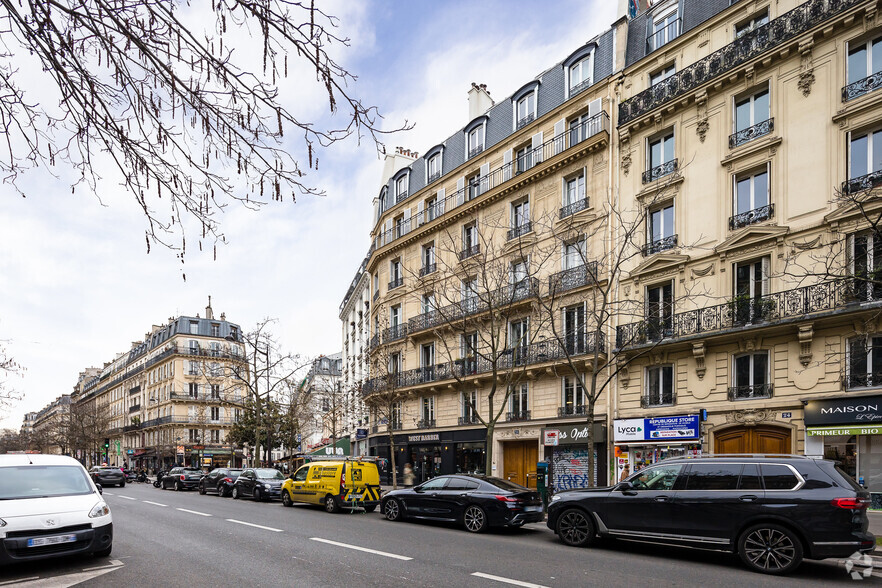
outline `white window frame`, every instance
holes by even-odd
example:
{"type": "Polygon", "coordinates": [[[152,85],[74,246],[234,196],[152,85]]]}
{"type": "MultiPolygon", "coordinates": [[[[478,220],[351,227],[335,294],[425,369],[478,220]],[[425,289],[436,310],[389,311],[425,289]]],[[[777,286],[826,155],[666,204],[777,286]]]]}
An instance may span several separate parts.
{"type": "Polygon", "coordinates": [[[510,229],[516,229],[525,225],[531,221],[530,216],[530,200],[528,196],[511,203],[510,208],[510,229]]]}
{"type": "Polygon", "coordinates": [[[420,416],[422,421],[430,421],[435,420],[435,396],[425,396],[421,398],[420,407],[420,416]]]}
{"type": "Polygon", "coordinates": [[[485,120],[471,128],[466,133],[465,149],[464,160],[469,160],[472,149],[471,144],[473,135],[477,136],[479,130],[481,139],[480,144],[476,144],[475,148],[480,147],[479,153],[484,151],[486,147],[486,120],[485,120]]]}
{"type": "Polygon", "coordinates": [[[671,37],[669,29],[679,18],[678,5],[675,1],[672,6],[660,11],[652,17],[652,32],[650,36],[652,40],[652,46],[648,51],[655,51],[679,37],[681,32],[682,22],[676,25],[676,29],[671,37]],[[658,38],[657,34],[665,30],[664,38],[664,42],[658,43],[658,38]],[[674,19],[669,23],[664,25],[673,15],[674,19]]]}
{"type": "Polygon", "coordinates": [[[585,266],[586,264],[587,240],[585,236],[581,236],[574,240],[562,242],[562,270],[567,270],[585,266]]]}
{"type": "Polygon", "coordinates": [[[573,404],[573,414],[575,414],[575,410],[577,406],[588,407],[587,394],[584,388],[575,376],[565,376],[561,378],[561,407],[567,408],[567,387],[572,388],[573,404]]]}
{"type": "Polygon", "coordinates": [[[737,39],[746,34],[761,26],[763,26],[770,21],[770,14],[767,6],[765,9],[755,14],[746,21],[742,21],[734,26],[734,39],[737,39]],[[761,24],[758,23],[764,20],[766,21],[761,24]]]}
{"type": "Polygon", "coordinates": [[[654,72],[650,73],[650,87],[662,82],[671,77],[676,73],[676,66],[673,62],[672,64],[654,72]]]}
{"type": "Polygon", "coordinates": [[[676,225],[676,213],[675,202],[672,200],[651,208],[647,210],[647,243],[654,243],[673,236],[677,234],[675,229],[676,225]],[[653,239],[654,227],[653,220],[653,215],[658,212],[662,212],[668,208],[672,208],[672,213],[673,225],[669,230],[664,221],[665,215],[663,214],[659,215],[661,227],[660,235],[659,239],[653,239]]]}
{"type": "Polygon", "coordinates": [[[587,69],[587,83],[586,87],[593,84],[594,56],[593,48],[589,53],[578,60],[567,68],[566,93],[566,99],[569,98],[574,88],[583,84],[586,80],[585,70],[587,69]],[[573,84],[573,75],[574,71],[579,71],[579,82],[573,84]]]}
{"type": "Polygon", "coordinates": [[[562,206],[568,206],[585,199],[587,193],[586,188],[585,174],[583,169],[576,174],[565,178],[562,183],[562,206]],[[575,191],[576,195],[574,199],[570,200],[570,185],[575,183],[575,191]]]}
{"type": "MultiPolygon", "coordinates": [[[[864,40],[856,43],[848,42],[846,49],[846,85],[862,80],[874,74],[875,65],[872,58],[872,46],[876,43],[882,43],[882,36],[876,36],[876,37],[864,40]],[[861,76],[853,81],[849,82],[851,78],[851,74],[849,62],[851,53],[862,46],[865,49],[867,58],[864,63],[864,69],[861,76]]],[[[882,64],[880,64],[880,71],[882,71],[882,64]]]]}
{"type": "Polygon", "coordinates": [[[755,169],[751,171],[733,175],[733,215],[739,215],[759,208],[756,203],[755,177],[766,174],[766,203],[762,206],[768,206],[771,202],[771,197],[770,166],[768,162],[764,168],[755,169]],[[750,181],[750,209],[742,211],[738,210],[738,187],[739,183],[745,181],[750,181]]]}
{"type": "Polygon", "coordinates": [[[529,404],[530,399],[529,386],[529,382],[520,382],[512,386],[512,390],[509,399],[509,411],[512,413],[524,413],[530,411],[529,404]],[[516,397],[519,409],[515,411],[515,401],[516,397]]]}
{"type": "Polygon", "coordinates": [[[645,384],[644,388],[646,397],[651,401],[653,400],[650,388],[650,373],[656,370],[659,370],[659,391],[657,399],[661,402],[656,403],[650,402],[647,406],[668,406],[676,404],[676,375],[673,364],[665,364],[654,366],[647,366],[645,369],[645,384]],[[671,387],[671,403],[664,403],[664,392],[663,388],[664,384],[663,374],[665,369],[671,369],[671,375],[670,381],[671,387]]]}
{"type": "Polygon", "coordinates": [[[864,131],[849,133],[848,140],[848,179],[853,180],[882,170],[882,165],[878,171],[873,169],[874,153],[874,136],[878,134],[882,134],[882,128],[877,127],[864,131]],[[852,146],[854,142],[862,137],[866,137],[867,145],[867,159],[865,163],[867,172],[868,173],[856,176],[853,172],[853,158],[854,153],[852,146]]]}
{"type": "Polygon", "coordinates": [[[677,150],[676,145],[676,136],[672,128],[662,134],[647,140],[646,145],[647,150],[646,154],[647,166],[647,171],[654,169],[654,168],[665,164],[676,159],[677,150]],[[656,143],[660,143],[661,161],[655,163],[652,159],[652,148],[656,143]],[[671,159],[665,159],[664,145],[669,137],[673,147],[671,159]]]}
{"type": "Polygon", "coordinates": [[[532,90],[524,94],[513,103],[513,131],[528,125],[531,122],[538,118],[538,97],[537,88],[534,87],[532,90]],[[532,114],[532,119],[524,123],[524,125],[519,125],[519,123],[532,114]],[[523,114],[521,114],[521,104],[525,105],[523,114]],[[532,108],[530,108],[530,102],[532,99],[532,108]]]}
{"type": "Polygon", "coordinates": [[[479,408],[478,403],[478,395],[476,389],[472,388],[470,391],[461,391],[461,417],[472,420],[477,416],[479,408]],[[469,403],[471,400],[471,406],[469,403]]]}
{"type": "Polygon", "coordinates": [[[737,96],[733,98],[733,107],[732,132],[735,133],[738,129],[737,110],[739,104],[749,100],[750,105],[749,114],[749,124],[744,128],[749,128],[767,120],[771,119],[771,90],[767,83],[766,88],[757,88],[747,96],[743,95],[737,96]],[[765,92],[768,96],[769,111],[766,113],[765,117],[758,121],[755,104],[756,97],[765,92]]]}
{"type": "Polygon", "coordinates": [[[443,175],[443,149],[435,152],[426,159],[425,170],[426,168],[426,178],[425,182],[427,185],[439,178],[443,175]],[[431,170],[432,162],[437,162],[437,171],[438,175],[437,178],[433,179],[431,170]]]}
{"type": "Polygon", "coordinates": [[[409,189],[409,171],[399,177],[395,179],[396,202],[402,193],[407,194],[409,189]]]}
{"type": "Polygon", "coordinates": [[[732,387],[750,386],[751,387],[756,385],[756,377],[754,359],[756,355],[766,355],[766,367],[764,377],[764,381],[765,385],[769,385],[771,376],[771,355],[768,350],[757,350],[752,352],[736,354],[732,356],[732,387]],[[737,379],[737,360],[744,357],[750,357],[750,366],[748,379],[750,381],[746,383],[739,383],[737,379]]]}

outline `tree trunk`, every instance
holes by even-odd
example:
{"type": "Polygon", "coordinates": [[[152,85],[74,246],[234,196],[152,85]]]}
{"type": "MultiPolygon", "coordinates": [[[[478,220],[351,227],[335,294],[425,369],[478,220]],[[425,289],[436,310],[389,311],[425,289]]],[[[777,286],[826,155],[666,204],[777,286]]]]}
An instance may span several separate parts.
{"type": "Polygon", "coordinates": [[[596,392],[596,376],[593,372],[591,380],[591,392],[588,397],[587,418],[588,425],[587,429],[588,457],[588,482],[589,487],[593,487],[597,485],[597,481],[594,474],[596,468],[595,464],[594,439],[594,431],[593,427],[594,421],[596,392]]]}
{"type": "Polygon", "coordinates": [[[397,490],[397,475],[395,446],[394,439],[394,435],[392,431],[390,426],[388,429],[389,440],[390,444],[390,466],[392,474],[393,489],[397,490]]]}
{"type": "Polygon", "coordinates": [[[485,476],[492,476],[493,442],[493,438],[495,427],[495,422],[490,421],[487,426],[487,430],[485,444],[485,476]]]}

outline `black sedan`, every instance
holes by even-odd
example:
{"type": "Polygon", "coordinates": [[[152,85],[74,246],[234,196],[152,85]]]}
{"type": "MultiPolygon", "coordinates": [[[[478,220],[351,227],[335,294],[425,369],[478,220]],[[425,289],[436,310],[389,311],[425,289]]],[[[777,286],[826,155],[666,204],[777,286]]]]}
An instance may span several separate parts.
{"type": "Polygon", "coordinates": [[[99,466],[95,466],[90,469],[90,475],[95,483],[104,486],[112,486],[117,485],[121,487],[125,486],[126,482],[125,476],[122,470],[118,467],[99,466]]]}
{"type": "Polygon", "coordinates": [[[542,502],[537,492],[500,478],[462,475],[450,475],[436,477],[416,487],[392,491],[384,496],[381,505],[382,511],[388,520],[396,521],[408,518],[429,519],[462,523],[469,532],[483,532],[490,526],[520,526],[526,523],[543,521],[544,517],[542,502]]]}
{"type": "Polygon", "coordinates": [[[175,467],[163,476],[160,485],[163,490],[173,488],[177,491],[196,488],[199,484],[202,477],[202,471],[195,468],[175,467]]]}
{"type": "Polygon", "coordinates": [[[207,492],[217,492],[218,496],[223,497],[229,495],[233,484],[242,472],[242,469],[222,468],[216,468],[202,478],[199,485],[199,493],[204,495],[207,492]]]}
{"type": "Polygon", "coordinates": [[[232,486],[231,494],[234,499],[245,497],[251,497],[259,501],[268,499],[279,498],[281,494],[281,486],[285,478],[279,470],[272,468],[250,468],[242,471],[232,486]]]}

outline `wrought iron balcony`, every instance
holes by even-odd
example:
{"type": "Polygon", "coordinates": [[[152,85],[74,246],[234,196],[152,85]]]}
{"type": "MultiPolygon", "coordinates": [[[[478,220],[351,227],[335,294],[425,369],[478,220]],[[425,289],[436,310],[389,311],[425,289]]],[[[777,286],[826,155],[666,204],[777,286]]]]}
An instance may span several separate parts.
{"type": "Polygon", "coordinates": [[[801,318],[818,313],[866,310],[868,303],[882,303],[882,287],[872,281],[855,278],[848,278],[840,280],[828,281],[771,294],[755,299],[735,299],[726,303],[673,314],[665,319],[666,329],[651,329],[651,321],[643,320],[617,327],[616,347],[620,348],[644,345],[666,338],[674,340],[685,337],[718,333],[733,329],[760,327],[783,320],[801,318]]]}
{"type": "Polygon", "coordinates": [[[395,278],[388,283],[388,290],[392,290],[399,287],[403,285],[403,277],[399,276],[400,277],[395,278]]]}
{"type": "Polygon", "coordinates": [[[882,386],[882,372],[866,373],[860,372],[862,373],[847,373],[842,379],[845,389],[873,388],[882,386]]]}
{"type": "Polygon", "coordinates": [[[848,180],[842,184],[842,191],[844,195],[853,195],[865,190],[869,190],[882,184],[882,170],[878,170],[868,174],[848,180]]]}
{"type": "Polygon", "coordinates": [[[517,129],[520,129],[535,120],[535,114],[531,113],[523,117],[517,121],[517,129]]]}
{"type": "Polygon", "coordinates": [[[498,351],[495,358],[489,358],[483,353],[477,357],[461,359],[374,378],[365,382],[361,390],[365,396],[389,389],[420,385],[428,383],[459,379],[479,374],[491,373],[495,365],[497,371],[523,368],[527,366],[552,362],[567,362],[567,357],[574,358],[597,352],[604,353],[605,349],[602,337],[598,342],[594,332],[562,338],[564,340],[547,340],[498,351]]]}
{"type": "Polygon", "coordinates": [[[669,391],[671,392],[659,393],[648,393],[641,396],[641,408],[645,408],[667,406],[671,406],[676,405],[676,391],[669,391]]]}
{"type": "Polygon", "coordinates": [[[475,414],[464,416],[460,416],[458,419],[458,425],[469,425],[476,424],[480,423],[479,417],[475,414]]]}
{"type": "Polygon", "coordinates": [[[161,425],[169,423],[172,421],[172,417],[170,416],[161,417],[152,419],[145,421],[141,424],[142,428],[147,428],[161,425]]]}
{"type": "Polygon", "coordinates": [[[468,247],[459,252],[459,260],[461,261],[479,254],[480,250],[480,244],[476,244],[468,247]]]}
{"type": "Polygon", "coordinates": [[[589,206],[589,201],[588,197],[584,197],[564,206],[560,208],[559,214],[559,218],[563,219],[588,208],[589,206]]]}
{"type": "Polygon", "coordinates": [[[469,150],[469,154],[468,158],[470,159],[473,158],[478,155],[484,150],[484,146],[480,145],[473,148],[469,150]]]}
{"type": "Polygon", "coordinates": [[[549,277],[549,294],[554,295],[584,286],[597,283],[597,262],[592,262],[580,266],[561,271],[549,277]]]}
{"type": "Polygon", "coordinates": [[[842,88],[842,101],[847,102],[853,99],[864,95],[882,87],[882,72],[877,72],[870,76],[848,85],[842,88]]]}
{"type": "Polygon", "coordinates": [[[419,273],[419,277],[423,277],[430,274],[435,272],[437,268],[436,263],[432,263],[424,266],[420,268],[419,273]]]}
{"type": "Polygon", "coordinates": [[[671,249],[677,246],[678,242],[678,235],[675,234],[646,244],[643,248],[643,256],[649,256],[659,252],[671,249]]]}
{"type": "Polygon", "coordinates": [[[141,408],[141,404],[134,404],[129,407],[128,411],[131,415],[131,413],[139,412],[141,408]]]}
{"type": "Polygon", "coordinates": [[[532,221],[526,221],[508,230],[507,236],[508,240],[512,240],[532,232],[532,221]]]}
{"type": "Polygon", "coordinates": [[[736,386],[728,388],[728,399],[731,401],[753,399],[765,399],[772,398],[773,394],[773,384],[760,384],[758,385],[752,385],[736,386]]]}
{"type": "Polygon", "coordinates": [[[407,199],[408,195],[408,191],[407,190],[403,190],[396,195],[396,203],[399,203],[407,199]]]}
{"type": "Polygon", "coordinates": [[[437,425],[435,419],[423,419],[418,421],[416,427],[418,429],[426,429],[433,428],[437,425]]]}
{"type": "Polygon", "coordinates": [[[134,431],[141,429],[142,425],[141,423],[136,423],[138,424],[132,424],[122,427],[122,433],[126,433],[134,431]]]}
{"type": "Polygon", "coordinates": [[[427,183],[431,183],[435,181],[441,177],[441,172],[439,171],[428,175],[427,182],[427,183]]]}
{"type": "Polygon", "coordinates": [[[506,421],[510,422],[527,421],[531,420],[531,412],[528,410],[524,410],[522,411],[511,411],[506,413],[506,421]]]}
{"type": "Polygon", "coordinates": [[[569,88],[569,97],[571,98],[591,86],[592,81],[590,78],[582,81],[574,85],[569,88]]]}
{"type": "Polygon", "coordinates": [[[770,204],[752,210],[734,215],[729,220],[729,224],[730,230],[735,230],[755,223],[764,221],[772,218],[774,214],[774,204],[770,204]]]}
{"type": "Polygon", "coordinates": [[[407,333],[407,323],[402,323],[400,324],[391,326],[384,330],[383,335],[383,342],[386,343],[400,339],[405,337],[407,333]]]}
{"type": "Polygon", "coordinates": [[[679,36],[681,20],[678,18],[647,38],[647,45],[646,50],[647,54],[672,41],[679,36]]]}
{"type": "Polygon", "coordinates": [[[129,395],[133,395],[139,393],[141,390],[141,386],[139,385],[134,387],[129,390],[129,395]]]}
{"type": "Polygon", "coordinates": [[[764,25],[743,35],[731,43],[623,102],[619,106],[619,125],[624,125],[679,97],[694,93],[697,88],[719,77],[732,74],[734,69],[771,50],[780,50],[782,44],[795,39],[821,23],[863,2],[865,0],[810,0],[764,25]]]}
{"type": "Polygon", "coordinates": [[[379,345],[380,341],[380,334],[376,334],[371,337],[369,344],[369,349],[373,349],[377,347],[379,345]]]}
{"type": "Polygon", "coordinates": [[[650,183],[677,171],[678,167],[678,159],[675,158],[671,160],[663,163],[643,172],[642,177],[642,184],[650,183]]]}
{"type": "Polygon", "coordinates": [[[774,130],[774,117],[742,130],[736,132],[729,136],[729,145],[730,149],[737,147],[757,138],[768,134],[774,130]]]}
{"type": "Polygon", "coordinates": [[[558,417],[573,416],[582,416],[586,415],[587,406],[581,405],[574,405],[570,404],[558,408],[558,417]]]}

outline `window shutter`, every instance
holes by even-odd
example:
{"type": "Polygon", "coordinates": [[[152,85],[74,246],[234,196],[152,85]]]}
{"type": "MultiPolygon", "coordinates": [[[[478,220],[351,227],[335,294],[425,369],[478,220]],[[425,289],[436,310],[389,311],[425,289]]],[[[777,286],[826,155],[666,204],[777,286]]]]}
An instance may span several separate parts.
{"type": "Polygon", "coordinates": [[[541,131],[532,136],[531,145],[533,152],[533,166],[542,161],[543,157],[542,149],[543,139],[543,134],[541,131]]]}
{"type": "Polygon", "coordinates": [[[503,181],[511,180],[512,175],[512,165],[513,153],[512,149],[509,149],[503,153],[503,181]]]}
{"type": "Polygon", "coordinates": [[[403,232],[401,233],[404,234],[409,233],[411,229],[410,224],[411,226],[411,210],[412,209],[408,208],[404,210],[403,232]]]}
{"type": "Polygon", "coordinates": [[[436,218],[444,213],[445,209],[446,201],[446,188],[440,188],[437,193],[436,206],[436,218]]]}
{"type": "Polygon", "coordinates": [[[387,219],[384,224],[384,228],[382,238],[382,244],[384,245],[392,241],[391,235],[392,223],[392,219],[387,219]]]}
{"type": "Polygon", "coordinates": [[[762,290],[761,290],[763,297],[769,293],[769,283],[770,263],[770,259],[767,257],[763,257],[761,261],[762,263],[762,290]]]}
{"type": "Polygon", "coordinates": [[[602,107],[602,99],[598,98],[589,102],[588,117],[589,115],[589,124],[587,130],[587,136],[591,136],[600,131],[601,122],[599,117],[593,118],[600,114],[602,107]]]}
{"type": "Polygon", "coordinates": [[[565,130],[566,122],[564,118],[555,123],[554,128],[554,153],[555,155],[563,151],[565,146],[565,130]]]}
{"type": "Polygon", "coordinates": [[[465,178],[461,176],[457,181],[457,189],[456,202],[456,206],[461,206],[464,202],[464,192],[465,178]]]}
{"type": "Polygon", "coordinates": [[[417,226],[421,226],[424,222],[424,205],[425,207],[424,201],[420,200],[417,204],[417,226]]]}
{"type": "Polygon", "coordinates": [[[490,167],[488,162],[480,166],[480,192],[483,193],[490,189],[489,181],[490,182],[489,172],[490,174],[490,167]]]}

